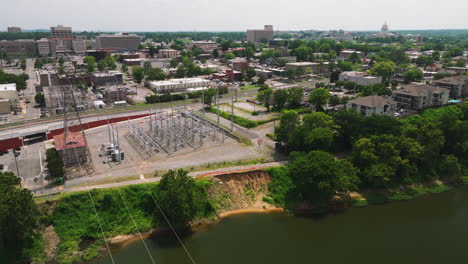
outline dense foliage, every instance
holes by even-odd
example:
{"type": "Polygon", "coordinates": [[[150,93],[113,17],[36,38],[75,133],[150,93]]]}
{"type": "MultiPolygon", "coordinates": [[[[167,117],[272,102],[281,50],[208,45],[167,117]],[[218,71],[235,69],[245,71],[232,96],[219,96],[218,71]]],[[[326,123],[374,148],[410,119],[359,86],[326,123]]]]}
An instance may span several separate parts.
{"type": "Polygon", "coordinates": [[[174,94],[166,93],[164,94],[150,95],[145,97],[145,100],[147,104],[157,103],[164,102],[168,102],[184,100],[186,99],[186,96],[181,94],[174,94]]]}
{"type": "Polygon", "coordinates": [[[57,151],[55,148],[51,148],[46,151],[46,161],[47,165],[46,166],[48,170],[49,174],[50,177],[54,180],[58,180],[63,177],[65,173],[64,168],[64,164],[57,151]]]}
{"type": "Polygon", "coordinates": [[[35,230],[38,225],[38,212],[35,204],[32,198],[32,194],[29,190],[20,188],[20,178],[16,177],[13,173],[4,173],[0,172],[0,259],[0,263],[21,263],[28,262],[30,259],[28,252],[34,245],[34,241],[36,236],[35,230]]]}
{"type": "Polygon", "coordinates": [[[60,238],[56,259],[60,263],[72,263],[89,260],[99,255],[99,248],[104,245],[103,237],[97,217],[99,218],[104,234],[107,238],[122,234],[134,234],[148,231],[155,227],[168,225],[161,211],[165,214],[173,227],[183,227],[188,223],[196,218],[205,218],[213,215],[213,209],[207,197],[207,182],[197,181],[187,176],[187,172],[181,170],[177,171],[170,171],[163,176],[160,184],[146,184],[123,187],[116,189],[94,190],[90,192],[77,193],[61,198],[58,202],[53,214],[48,217],[60,238]]]}
{"type": "Polygon", "coordinates": [[[27,74],[23,73],[19,75],[12,74],[6,73],[1,70],[0,71],[0,84],[2,84],[15,83],[16,85],[17,90],[23,90],[27,88],[27,84],[26,82],[29,78],[29,76],[27,74]]]}
{"type": "MultiPolygon", "coordinates": [[[[305,183],[310,184],[315,182],[319,168],[326,168],[323,164],[317,167],[313,163],[327,159],[316,151],[324,151],[332,153],[341,152],[348,153],[346,160],[346,173],[353,171],[353,175],[348,176],[355,185],[347,185],[350,192],[358,182],[361,187],[383,188],[429,181],[445,178],[457,179],[463,175],[463,168],[468,166],[468,102],[459,105],[455,105],[428,110],[421,114],[400,120],[391,117],[377,116],[365,117],[354,111],[339,111],[331,115],[319,112],[305,114],[302,118],[294,111],[287,111],[283,114],[280,124],[275,131],[276,141],[284,146],[286,151],[291,152],[298,151],[303,154],[291,154],[292,162],[289,166],[289,174],[300,191],[305,183]],[[298,182],[301,176],[309,178],[298,182]],[[356,174],[358,179],[353,179],[356,174]],[[295,167],[294,171],[291,166],[295,167]]],[[[333,192],[327,192],[321,189],[315,189],[314,195],[319,195],[321,191],[329,197],[333,194],[344,190],[336,187],[333,192]]],[[[309,186],[300,192],[305,198],[311,197],[303,193],[316,187],[309,186]]],[[[335,164],[328,171],[328,175],[334,175],[334,170],[339,166],[335,164]]],[[[341,172],[344,176],[348,174],[341,172]]]]}

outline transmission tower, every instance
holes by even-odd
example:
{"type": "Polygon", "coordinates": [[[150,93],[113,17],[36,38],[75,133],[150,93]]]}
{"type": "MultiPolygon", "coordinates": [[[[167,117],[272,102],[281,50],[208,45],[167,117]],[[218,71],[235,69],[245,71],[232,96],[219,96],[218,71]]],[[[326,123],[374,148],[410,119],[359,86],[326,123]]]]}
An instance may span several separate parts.
{"type": "Polygon", "coordinates": [[[69,138],[71,133],[79,133],[84,140],[86,152],[86,157],[84,160],[76,154],[76,150],[73,148],[64,148],[62,157],[65,167],[72,167],[76,165],[79,165],[81,172],[78,176],[82,176],[91,174],[94,172],[94,168],[90,151],[88,145],[87,139],[83,127],[80,115],[80,111],[86,110],[85,109],[84,105],[79,105],[75,97],[75,90],[68,77],[65,77],[69,84],[60,86],[61,94],[62,98],[61,103],[61,107],[63,110],[63,128],[64,142],[67,143],[67,139],[69,138]],[[70,161],[70,156],[76,158],[76,163],[70,161]]]}

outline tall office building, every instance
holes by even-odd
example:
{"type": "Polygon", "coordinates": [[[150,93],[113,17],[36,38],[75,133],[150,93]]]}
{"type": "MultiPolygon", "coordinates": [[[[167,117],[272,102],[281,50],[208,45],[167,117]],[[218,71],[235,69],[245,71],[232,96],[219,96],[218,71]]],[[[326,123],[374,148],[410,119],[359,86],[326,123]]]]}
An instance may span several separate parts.
{"type": "Polygon", "coordinates": [[[264,29],[261,29],[247,30],[247,41],[257,43],[264,41],[266,41],[267,44],[269,40],[273,40],[274,33],[273,30],[273,26],[271,25],[266,25],[265,24],[264,29]]]}
{"type": "Polygon", "coordinates": [[[72,32],[72,28],[70,27],[64,27],[63,25],[59,25],[55,27],[50,27],[51,34],[51,38],[54,39],[62,39],[73,38],[72,32]]]}
{"type": "Polygon", "coordinates": [[[55,51],[51,52],[54,54],[59,53],[69,53],[73,52],[73,39],[72,28],[70,27],[64,27],[63,25],[59,25],[55,27],[50,27],[51,35],[51,41],[55,42],[55,51]]]}
{"type": "Polygon", "coordinates": [[[114,50],[119,51],[134,51],[138,50],[138,46],[141,41],[141,37],[134,34],[122,33],[117,34],[112,34],[114,35],[106,34],[102,34],[96,37],[96,49],[114,50]]]}

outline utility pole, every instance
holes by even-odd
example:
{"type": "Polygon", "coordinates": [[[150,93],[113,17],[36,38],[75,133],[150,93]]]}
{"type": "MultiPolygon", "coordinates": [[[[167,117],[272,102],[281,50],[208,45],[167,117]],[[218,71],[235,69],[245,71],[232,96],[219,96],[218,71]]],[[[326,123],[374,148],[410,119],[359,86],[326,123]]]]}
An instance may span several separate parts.
{"type": "Polygon", "coordinates": [[[233,124],[234,108],[234,97],[231,97],[231,133],[233,130],[233,124]]]}

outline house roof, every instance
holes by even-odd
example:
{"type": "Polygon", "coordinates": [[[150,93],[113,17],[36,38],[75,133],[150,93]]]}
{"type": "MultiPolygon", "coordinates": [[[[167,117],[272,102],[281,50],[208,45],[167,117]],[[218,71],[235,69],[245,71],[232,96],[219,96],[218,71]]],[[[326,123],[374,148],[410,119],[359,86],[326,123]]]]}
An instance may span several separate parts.
{"type": "Polygon", "coordinates": [[[468,76],[461,75],[459,76],[446,77],[444,78],[439,80],[433,81],[435,84],[440,83],[457,84],[464,84],[468,82],[468,76]]]}
{"type": "Polygon", "coordinates": [[[54,136],[54,139],[56,150],[59,151],[66,149],[71,149],[85,147],[86,145],[84,137],[81,132],[69,132],[67,135],[67,139],[65,143],[64,137],[65,138],[64,134],[62,134],[54,136]]]}
{"type": "Polygon", "coordinates": [[[373,96],[359,97],[357,98],[349,101],[349,103],[371,107],[383,106],[387,104],[392,104],[397,103],[392,99],[387,97],[372,95],[373,96]]]}
{"type": "Polygon", "coordinates": [[[410,84],[412,85],[406,85],[402,88],[393,92],[393,93],[400,94],[405,94],[415,96],[424,96],[428,94],[429,92],[434,93],[447,93],[450,91],[447,89],[438,87],[424,84],[422,85],[410,84]]]}

